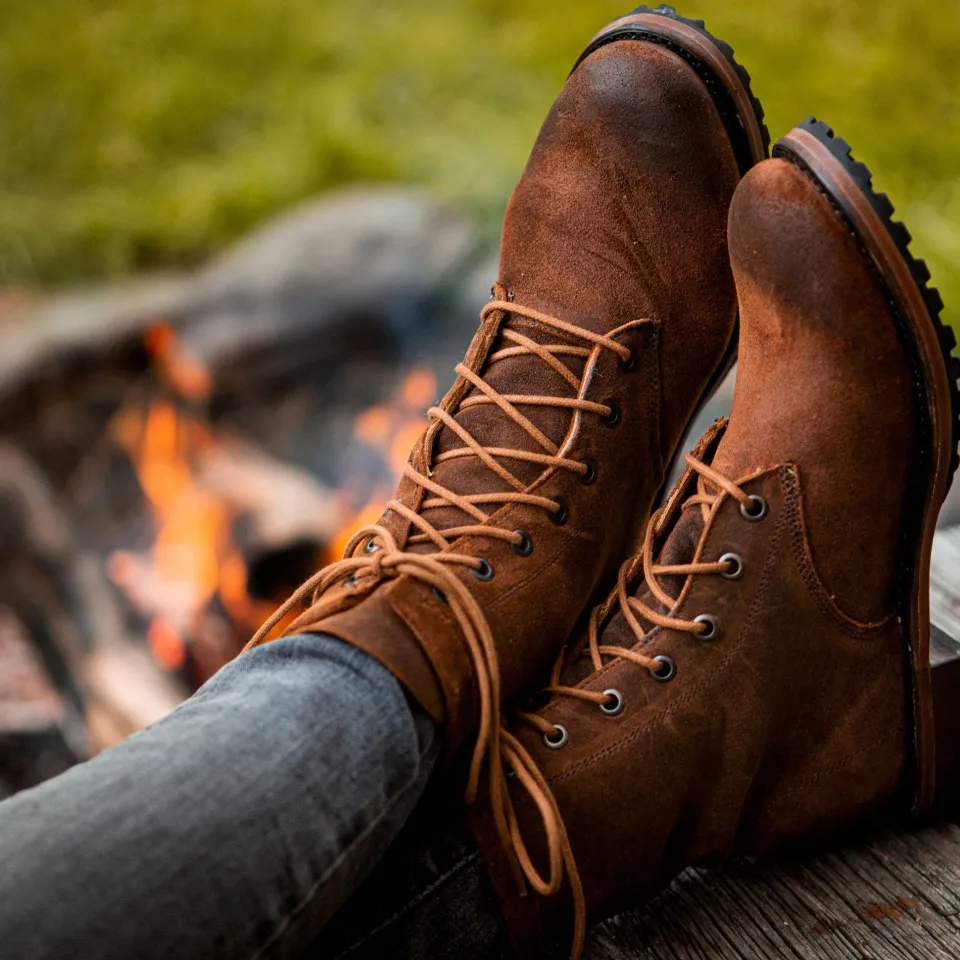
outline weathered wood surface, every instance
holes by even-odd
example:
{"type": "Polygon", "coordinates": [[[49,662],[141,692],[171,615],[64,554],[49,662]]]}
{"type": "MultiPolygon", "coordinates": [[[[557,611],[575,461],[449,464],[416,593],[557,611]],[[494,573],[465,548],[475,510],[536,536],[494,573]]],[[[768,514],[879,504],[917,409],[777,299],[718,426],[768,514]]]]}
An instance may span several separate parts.
{"type": "MultiPolygon", "coordinates": [[[[735,863],[718,872],[689,870],[648,906],[610,920],[590,934],[585,960],[848,960],[960,960],[960,826],[948,822],[933,825],[884,831],[857,842],[768,863],[735,863]]],[[[931,619],[940,629],[960,642],[960,526],[938,530],[934,549],[931,582],[931,619]]]]}
{"type": "Polygon", "coordinates": [[[960,956],[960,826],[945,824],[901,832],[884,832],[863,843],[773,864],[739,863],[719,872],[689,871],[648,906],[605,923],[592,934],[585,956],[590,960],[768,960],[779,957],[801,960],[955,960],[960,956]]]}

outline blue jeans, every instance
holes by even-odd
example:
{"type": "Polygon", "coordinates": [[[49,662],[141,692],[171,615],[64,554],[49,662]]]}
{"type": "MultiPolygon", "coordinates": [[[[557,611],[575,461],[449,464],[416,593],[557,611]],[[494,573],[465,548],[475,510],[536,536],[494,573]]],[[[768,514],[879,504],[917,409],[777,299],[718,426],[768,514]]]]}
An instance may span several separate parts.
{"type": "Polygon", "coordinates": [[[412,820],[385,859],[385,855],[426,788],[439,749],[439,730],[412,706],[391,674],[364,653],[331,637],[290,637],[258,648],[230,663],[171,715],[87,763],[0,804],[0,959],[5,960],[154,960],[250,960],[320,956],[440,958],[454,934],[464,941],[456,957],[494,957],[504,948],[500,919],[476,854],[450,804],[441,799],[442,815],[412,820]]]}

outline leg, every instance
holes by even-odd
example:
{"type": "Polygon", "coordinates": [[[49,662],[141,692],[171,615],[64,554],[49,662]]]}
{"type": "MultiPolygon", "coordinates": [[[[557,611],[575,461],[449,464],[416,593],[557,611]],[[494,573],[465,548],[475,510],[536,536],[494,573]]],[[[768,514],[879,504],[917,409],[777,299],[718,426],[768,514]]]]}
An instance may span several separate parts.
{"type": "Polygon", "coordinates": [[[229,664],[172,715],[87,763],[0,806],[0,943],[20,960],[137,958],[141,960],[295,957],[348,897],[379,858],[414,807],[426,783],[436,755],[437,730],[429,719],[413,712],[398,683],[383,667],[360,651],[328,636],[290,637],[256,649],[229,664]]]}

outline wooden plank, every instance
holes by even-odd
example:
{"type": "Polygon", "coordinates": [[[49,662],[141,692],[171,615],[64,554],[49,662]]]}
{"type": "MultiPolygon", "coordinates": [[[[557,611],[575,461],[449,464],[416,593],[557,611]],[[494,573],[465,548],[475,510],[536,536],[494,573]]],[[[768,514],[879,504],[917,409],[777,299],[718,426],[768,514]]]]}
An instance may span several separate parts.
{"type": "Polygon", "coordinates": [[[775,863],[735,862],[722,872],[689,870],[649,905],[606,922],[590,934],[585,960],[794,960],[956,960],[960,955],[960,921],[957,894],[960,871],[960,828],[950,823],[906,832],[885,831],[860,844],[799,859],[785,859],[775,863]]]}

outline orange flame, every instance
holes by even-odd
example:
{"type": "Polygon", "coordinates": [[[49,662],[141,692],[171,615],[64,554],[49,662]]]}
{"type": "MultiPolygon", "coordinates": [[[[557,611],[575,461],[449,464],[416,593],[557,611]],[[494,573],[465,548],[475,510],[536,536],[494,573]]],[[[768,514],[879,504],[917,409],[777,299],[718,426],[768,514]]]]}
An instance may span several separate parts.
{"type": "MultiPolygon", "coordinates": [[[[434,374],[427,368],[415,368],[409,372],[389,403],[374,405],[359,415],[354,425],[354,437],[358,442],[375,450],[397,478],[401,475],[412,450],[429,423],[423,413],[436,397],[437,383],[434,374]]],[[[392,496],[392,487],[379,487],[366,503],[356,508],[350,519],[332,539],[329,546],[329,559],[339,559],[343,554],[346,546],[355,531],[365,526],[377,523],[382,516],[385,502],[392,496]]]]}
{"type": "Polygon", "coordinates": [[[148,644],[159,663],[168,670],[175,671],[183,666],[185,659],[185,647],[179,632],[165,618],[159,617],[153,620],[148,629],[147,638],[148,644]]]}
{"type": "MultiPolygon", "coordinates": [[[[170,400],[158,400],[146,412],[129,408],[122,410],[114,424],[114,437],[129,455],[155,522],[156,536],[147,559],[119,550],[109,558],[107,570],[114,582],[140,601],[138,605],[153,618],[147,630],[147,642],[159,664],[175,671],[185,664],[188,645],[199,640],[210,604],[217,597],[239,632],[250,633],[272,612],[272,605],[252,599],[247,592],[247,568],[230,532],[236,511],[229,502],[203,489],[196,481],[195,460],[218,441],[198,415],[180,409],[170,400]]],[[[210,386],[209,371],[183,351],[171,329],[163,324],[151,328],[145,339],[162,378],[183,397],[194,400],[207,396],[210,386]]]]}
{"type": "MultiPolygon", "coordinates": [[[[200,404],[211,395],[211,375],[198,359],[191,357],[168,324],[159,323],[146,334],[145,342],[158,376],[176,398],[155,401],[148,409],[125,407],[114,421],[112,434],[131,460],[155,523],[155,540],[146,555],[116,550],[108,560],[107,573],[150,619],[146,640],[158,664],[171,671],[182,669],[191,653],[195,668],[207,676],[236,652],[235,643],[249,636],[274,609],[271,603],[251,598],[247,590],[247,565],[231,533],[237,510],[226,495],[213,493],[198,481],[197,459],[217,445],[219,440],[205,421],[200,404]]],[[[388,403],[375,405],[357,417],[354,426],[354,442],[373,450],[390,473],[401,474],[412,447],[427,425],[424,412],[436,394],[436,379],[428,369],[416,368],[409,373],[388,403]]],[[[338,495],[353,518],[328,542],[329,559],[340,557],[354,530],[379,520],[392,488],[379,484],[368,503],[354,502],[356,484],[348,481],[338,495]]],[[[292,614],[273,631],[276,636],[296,614],[292,614]]]]}
{"type": "Polygon", "coordinates": [[[202,400],[209,396],[212,386],[211,378],[208,370],[202,363],[183,349],[174,331],[168,324],[158,323],[148,330],[144,338],[146,348],[153,358],[154,366],[163,379],[167,382],[183,397],[198,400],[202,400]]]}

